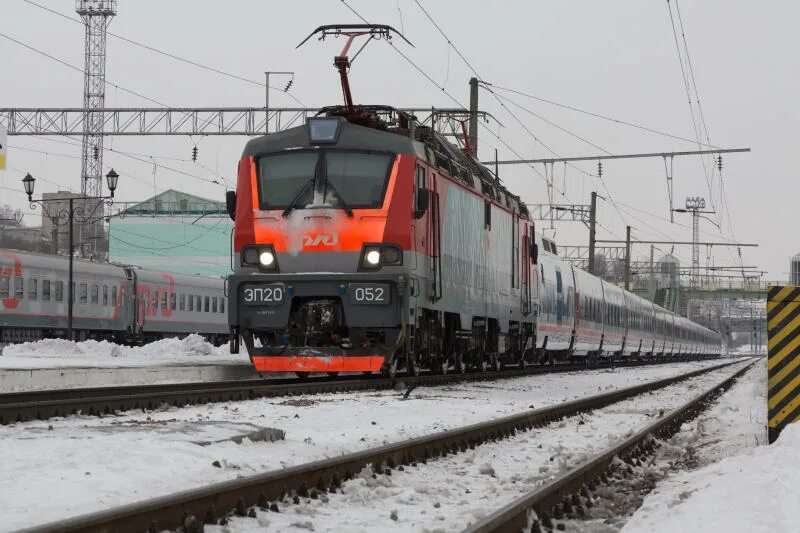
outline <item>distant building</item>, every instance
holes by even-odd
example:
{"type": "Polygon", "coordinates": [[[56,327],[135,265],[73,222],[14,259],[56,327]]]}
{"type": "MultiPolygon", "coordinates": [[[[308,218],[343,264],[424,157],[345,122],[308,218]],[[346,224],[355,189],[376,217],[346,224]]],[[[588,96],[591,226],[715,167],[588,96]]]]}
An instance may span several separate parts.
{"type": "Polygon", "coordinates": [[[0,248],[4,248],[40,252],[45,252],[50,251],[50,245],[48,241],[42,237],[41,227],[12,226],[4,225],[0,227],[0,248]]]}
{"type": "MultiPolygon", "coordinates": [[[[52,253],[67,253],[69,242],[69,226],[68,222],[69,202],[70,197],[75,198],[81,197],[81,194],[64,191],[59,191],[54,193],[43,193],[42,197],[45,202],[42,207],[42,215],[41,238],[52,243],[52,253]]],[[[80,220],[92,219],[96,220],[103,215],[103,207],[90,200],[73,200],[73,208],[76,215],[73,227],[73,245],[77,251],[83,250],[83,256],[87,256],[91,247],[90,239],[98,239],[97,251],[103,256],[108,248],[105,232],[102,223],[96,223],[98,235],[94,235],[94,224],[81,224],[80,220]]]]}
{"type": "Polygon", "coordinates": [[[800,253],[791,258],[790,267],[790,277],[789,284],[791,285],[800,286],[800,253]]]}
{"type": "Polygon", "coordinates": [[[227,214],[225,203],[173,190],[169,190],[140,203],[114,203],[115,212],[110,219],[109,232],[109,257],[111,261],[171,272],[223,276],[231,273],[230,264],[231,238],[233,223],[227,214]]]}

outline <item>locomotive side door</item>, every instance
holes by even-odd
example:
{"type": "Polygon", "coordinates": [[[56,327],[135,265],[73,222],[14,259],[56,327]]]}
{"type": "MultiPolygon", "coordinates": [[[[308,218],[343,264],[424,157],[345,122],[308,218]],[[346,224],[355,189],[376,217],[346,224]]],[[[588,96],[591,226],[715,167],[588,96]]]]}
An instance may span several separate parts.
{"type": "Polygon", "coordinates": [[[441,227],[440,202],[438,190],[437,176],[435,172],[430,172],[429,187],[430,202],[428,217],[428,234],[429,252],[428,256],[429,262],[429,273],[431,281],[430,299],[434,302],[439,300],[442,296],[441,248],[441,227]]]}
{"type": "MultiPolygon", "coordinates": [[[[533,261],[531,250],[530,229],[528,225],[522,222],[522,255],[520,259],[521,263],[521,305],[523,317],[529,315],[531,311],[531,282],[530,278],[531,274],[531,264],[533,261]]],[[[516,218],[515,223],[520,224],[520,219],[516,218]]]]}

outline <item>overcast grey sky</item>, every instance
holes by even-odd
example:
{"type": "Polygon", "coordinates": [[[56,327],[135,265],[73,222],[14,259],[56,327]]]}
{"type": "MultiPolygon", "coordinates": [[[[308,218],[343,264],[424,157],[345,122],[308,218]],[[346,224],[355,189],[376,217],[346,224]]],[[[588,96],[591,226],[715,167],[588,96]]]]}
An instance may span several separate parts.
{"type": "MultiPolygon", "coordinates": [[[[707,221],[701,224],[703,239],[759,243],[760,249],[742,249],[745,264],[768,269],[767,279],[786,279],[789,257],[800,250],[794,235],[800,187],[794,182],[800,86],[800,42],[796,30],[800,3],[787,1],[683,0],[679,4],[700,100],[712,145],[723,147],[752,147],[753,153],[725,156],[722,175],[727,201],[722,199],[719,175],[710,175],[711,193],[699,158],[674,160],[675,199],[680,208],[686,196],[704,196],[723,215],[714,218],[722,222],[723,235],[707,221]]],[[[691,139],[694,133],[666,0],[614,0],[466,1],[418,0],[484,80],[497,85],[691,139]]],[[[162,50],[259,81],[265,70],[295,70],[292,94],[309,106],[339,104],[342,96],[332,62],[343,41],[311,41],[297,51],[294,46],[319,24],[360,22],[340,0],[293,1],[119,0],[119,13],[110,26],[113,32],[162,50]]],[[[594,155],[601,148],[614,154],[696,149],[698,145],[631,128],[500,90],[499,94],[597,146],[589,145],[506,101],[505,110],[489,92],[481,91],[481,107],[502,121],[486,125],[525,158],[553,156],[509,115],[508,108],[548,147],[561,156],[594,155]]],[[[556,184],[572,203],[586,203],[592,190],[615,201],[600,202],[600,238],[624,238],[625,224],[632,225],[634,238],[691,240],[690,218],[676,214],[676,224],[669,224],[664,164],[661,159],[606,162],[603,175],[605,184],[575,168],[555,165],[556,184]]],[[[171,106],[261,106],[264,99],[263,88],[195,68],[111,37],[108,42],[107,80],[171,106]]],[[[416,46],[396,45],[461,103],[467,104],[470,70],[412,0],[347,0],[369,22],[392,24],[416,46]]],[[[82,105],[82,74],[0,37],[0,107],[78,107],[82,105]]],[[[399,106],[455,106],[454,102],[383,42],[371,43],[351,71],[355,101],[399,106]]],[[[38,183],[38,192],[79,186],[80,146],[60,138],[10,137],[7,172],[0,171],[0,202],[28,209],[19,182],[26,171],[49,181],[38,183]]],[[[217,173],[232,182],[245,138],[136,137],[108,139],[105,144],[209,180],[217,173]],[[199,165],[190,161],[191,147],[199,145],[199,165]]],[[[19,0],[2,0],[0,8],[0,32],[82,68],[83,26],[19,0]]],[[[224,188],[159,167],[151,165],[109,152],[104,163],[122,173],[117,197],[130,202],[170,188],[221,199],[224,188]]],[[[529,203],[547,202],[544,181],[528,166],[501,168],[501,179],[529,203]]],[[[585,244],[588,232],[577,223],[560,223],[555,236],[561,244],[585,244]]],[[[485,129],[481,131],[480,158],[491,159],[497,146],[501,159],[516,157],[485,129]]],[[[110,107],[154,106],[109,85],[105,104],[110,107]]],[[[33,0],[52,9],[75,17],[73,0],[33,0]]],[[[716,265],[738,264],[735,249],[716,248],[713,254],[716,265]]],[[[285,94],[273,91],[271,105],[296,106],[285,94]]],[[[691,261],[689,246],[675,250],[685,265],[691,261]]],[[[596,172],[595,162],[578,165],[586,173],[596,172]]],[[[649,255],[649,248],[638,246],[635,255],[649,255]]],[[[24,221],[38,224],[33,212],[24,221]]]]}

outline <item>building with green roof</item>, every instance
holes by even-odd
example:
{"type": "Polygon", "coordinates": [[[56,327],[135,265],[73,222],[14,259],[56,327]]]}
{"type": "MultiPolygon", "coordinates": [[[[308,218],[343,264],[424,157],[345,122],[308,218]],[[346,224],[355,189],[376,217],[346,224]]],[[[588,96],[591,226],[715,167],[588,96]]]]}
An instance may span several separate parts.
{"type": "Polygon", "coordinates": [[[109,232],[109,257],[110,261],[169,272],[215,276],[226,276],[231,273],[231,250],[233,223],[227,214],[225,203],[170,189],[142,202],[134,203],[114,203],[115,213],[110,217],[109,232]]]}

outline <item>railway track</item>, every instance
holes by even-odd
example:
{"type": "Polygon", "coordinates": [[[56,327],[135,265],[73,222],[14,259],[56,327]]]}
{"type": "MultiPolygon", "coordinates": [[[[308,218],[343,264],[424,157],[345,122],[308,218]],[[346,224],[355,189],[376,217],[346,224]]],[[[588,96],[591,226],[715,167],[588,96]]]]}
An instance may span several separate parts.
{"type": "Polygon", "coordinates": [[[708,404],[725,391],[743,374],[752,367],[752,362],[731,376],[641,429],[622,441],[594,455],[575,467],[570,469],[538,488],[531,491],[465,530],[463,533],[516,532],[523,531],[540,532],[545,530],[562,529],[555,522],[564,519],[579,519],[593,503],[593,492],[598,485],[609,485],[626,474],[625,468],[614,462],[617,458],[629,464],[638,466],[654,453],[658,445],[655,438],[666,439],[678,432],[683,423],[696,417],[708,404]]]}
{"type": "MultiPolygon", "coordinates": [[[[369,449],[345,455],[219,483],[200,488],[40,526],[28,531],[52,532],[75,531],[104,531],[127,532],[153,531],[183,527],[185,531],[202,531],[202,523],[218,523],[230,516],[255,516],[255,508],[277,510],[277,504],[286,498],[317,497],[323,492],[336,490],[343,482],[352,478],[366,466],[371,465],[375,472],[383,472],[402,465],[411,465],[448,454],[462,452],[488,441],[498,440],[535,427],[541,427],[562,418],[597,409],[625,399],[662,388],[698,375],[738,363],[729,362],[640,385],[567,402],[552,406],[369,449]]],[[[563,495],[559,490],[575,491],[576,485],[566,482],[556,486],[557,499],[542,500],[551,505],[560,502],[563,495]]],[[[616,447],[608,453],[607,462],[616,454],[635,447],[624,448],[616,447]]],[[[520,504],[526,521],[529,507],[520,504]]],[[[492,531],[494,522],[479,531],[492,531]]],[[[654,430],[648,425],[642,438],[654,430]]],[[[584,471],[595,476],[593,467],[584,471]]],[[[676,416],[670,413],[670,419],[675,425],[676,416]]],[[[681,412],[685,413],[697,407],[684,408],[681,412]]],[[[736,374],[741,374],[749,365],[736,374]]]]}
{"type": "MultiPolygon", "coordinates": [[[[102,415],[132,409],[155,409],[162,405],[181,406],[218,402],[237,401],[268,397],[389,389],[402,382],[409,386],[433,386],[464,381],[481,381],[550,373],[576,371],[608,367],[610,363],[602,360],[598,366],[588,366],[583,363],[564,363],[551,366],[530,366],[523,369],[506,369],[500,372],[483,372],[460,374],[426,374],[416,377],[402,377],[387,379],[377,375],[366,377],[362,375],[312,378],[306,381],[299,381],[295,378],[282,379],[211,382],[50,390],[0,394],[0,425],[33,420],[41,420],[80,413],[86,415],[102,415]]],[[[624,361],[614,363],[615,368],[669,363],[675,361],[624,361]]]]}

